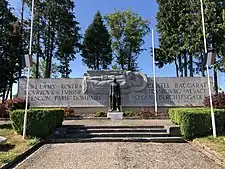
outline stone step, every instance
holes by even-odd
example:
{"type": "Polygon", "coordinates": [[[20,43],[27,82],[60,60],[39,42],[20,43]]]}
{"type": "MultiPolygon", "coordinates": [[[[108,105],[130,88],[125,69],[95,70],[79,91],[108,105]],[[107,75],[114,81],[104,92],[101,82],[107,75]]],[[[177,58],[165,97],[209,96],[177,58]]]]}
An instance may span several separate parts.
{"type": "Polygon", "coordinates": [[[84,133],[70,134],[66,134],[66,138],[85,138],[102,137],[167,137],[171,136],[167,133],[162,133],[164,132],[159,133],[153,132],[118,132],[114,133],[84,133]]]}
{"type": "Polygon", "coordinates": [[[97,128],[92,129],[94,128],[89,129],[91,128],[81,129],[76,129],[72,128],[71,130],[70,127],[67,131],[68,134],[83,133],[100,133],[98,132],[102,133],[106,133],[121,132],[156,132],[158,133],[163,132],[167,132],[167,130],[162,128],[99,128],[95,129],[97,128]]]}
{"type": "Polygon", "coordinates": [[[93,138],[82,138],[64,139],[56,139],[50,140],[51,142],[56,143],[67,143],[86,142],[147,142],[164,143],[185,143],[186,141],[180,137],[140,137],[142,138],[138,137],[95,137],[93,138]]]}
{"type": "Polygon", "coordinates": [[[90,126],[84,125],[86,126],[78,125],[63,125],[63,127],[70,129],[88,129],[86,128],[91,129],[97,129],[101,128],[101,129],[105,128],[109,129],[110,128],[114,129],[112,128],[124,128],[122,129],[126,128],[130,128],[128,129],[133,128],[152,128],[150,129],[155,128],[163,128],[164,130],[164,126],[157,126],[153,125],[149,126],[117,126],[119,125],[115,126],[109,126],[111,125],[103,126],[104,125],[100,126],[102,125],[90,126]]]}

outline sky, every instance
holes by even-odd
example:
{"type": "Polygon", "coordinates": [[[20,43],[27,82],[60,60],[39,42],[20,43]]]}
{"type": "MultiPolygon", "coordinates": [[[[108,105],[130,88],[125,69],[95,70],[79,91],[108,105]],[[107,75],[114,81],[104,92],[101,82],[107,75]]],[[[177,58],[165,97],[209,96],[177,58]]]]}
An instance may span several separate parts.
{"type": "MultiPolygon", "coordinates": [[[[80,24],[82,36],[87,28],[92,22],[95,13],[99,10],[104,17],[105,14],[112,13],[116,9],[124,9],[122,10],[130,9],[135,12],[142,16],[143,19],[147,19],[151,21],[150,27],[154,29],[155,39],[155,46],[158,47],[158,34],[156,31],[156,14],[158,10],[158,6],[155,0],[76,0],[75,3],[76,4],[75,13],[77,20],[80,24]]],[[[151,33],[144,38],[145,43],[142,47],[148,49],[139,55],[138,63],[140,70],[149,76],[153,76],[152,59],[150,50],[152,46],[151,39],[151,33]]],[[[86,66],[82,64],[82,59],[78,53],[76,60],[71,63],[71,67],[72,71],[71,78],[76,77],[82,77],[87,70],[86,66]]],[[[175,71],[175,65],[171,64],[166,66],[161,69],[156,68],[156,76],[161,77],[172,77],[176,76],[175,71]]],[[[8,0],[16,13],[21,9],[21,4],[20,0],[8,0]]],[[[222,88],[225,89],[225,74],[219,73],[218,78],[219,83],[222,88]]],[[[212,74],[211,70],[210,72],[211,76],[212,74]]]]}

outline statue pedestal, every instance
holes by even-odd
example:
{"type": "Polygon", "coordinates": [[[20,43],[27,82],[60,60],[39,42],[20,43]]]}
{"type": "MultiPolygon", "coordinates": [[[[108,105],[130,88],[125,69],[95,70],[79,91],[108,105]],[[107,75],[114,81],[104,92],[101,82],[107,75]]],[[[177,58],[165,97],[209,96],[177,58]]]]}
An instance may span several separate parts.
{"type": "Polygon", "coordinates": [[[123,118],[123,112],[108,112],[107,117],[108,118],[110,118],[112,120],[122,120],[123,118]]]}

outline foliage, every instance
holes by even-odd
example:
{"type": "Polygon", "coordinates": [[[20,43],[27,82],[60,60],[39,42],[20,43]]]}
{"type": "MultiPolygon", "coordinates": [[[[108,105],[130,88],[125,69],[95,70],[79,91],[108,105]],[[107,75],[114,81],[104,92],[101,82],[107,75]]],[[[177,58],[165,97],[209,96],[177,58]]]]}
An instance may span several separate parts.
{"type": "MultiPolygon", "coordinates": [[[[224,93],[220,93],[213,95],[212,94],[213,107],[216,108],[221,109],[225,109],[225,93],[223,92],[224,93]]],[[[209,107],[210,107],[210,98],[208,95],[206,98],[205,96],[204,102],[204,106],[209,107]]]]}
{"type": "MultiPolygon", "coordinates": [[[[162,67],[166,64],[175,63],[176,67],[177,76],[191,76],[195,73],[201,73],[202,76],[205,76],[205,63],[204,48],[202,28],[201,6],[200,1],[190,0],[191,1],[179,0],[173,0],[169,1],[161,0],[157,0],[159,6],[159,10],[157,14],[157,22],[158,20],[157,29],[160,36],[159,45],[159,49],[156,53],[157,66],[162,67]],[[188,75],[188,69],[190,74],[188,75]]],[[[207,46],[208,51],[216,52],[217,56],[215,66],[214,73],[216,76],[216,69],[224,68],[222,63],[223,62],[225,53],[224,48],[225,42],[222,40],[225,36],[225,24],[224,15],[225,3],[221,0],[213,1],[207,0],[203,0],[204,7],[204,11],[206,32],[207,46]]],[[[217,82],[215,75],[215,83],[217,82]]]]}
{"type": "Polygon", "coordinates": [[[74,108],[70,107],[66,107],[65,109],[64,107],[64,116],[66,117],[70,117],[75,116],[75,113],[74,108]]]}
{"type": "Polygon", "coordinates": [[[0,95],[2,98],[2,102],[4,102],[8,97],[9,93],[12,89],[12,86],[14,82],[18,79],[19,75],[21,62],[21,58],[20,39],[21,38],[20,31],[20,23],[16,17],[12,14],[11,10],[12,10],[9,6],[8,2],[4,0],[0,0],[0,24],[1,22],[0,29],[0,79],[0,95]]]}
{"type": "MultiPolygon", "coordinates": [[[[24,111],[25,107],[25,99],[21,98],[16,98],[8,100],[7,100],[3,103],[0,104],[0,118],[9,118],[9,115],[10,111],[19,109],[23,109],[24,111]]],[[[29,102],[28,104],[28,109],[29,107],[29,102]]]]}
{"type": "Polygon", "coordinates": [[[137,60],[138,55],[143,51],[142,46],[144,42],[143,38],[148,34],[150,30],[149,27],[149,22],[148,20],[144,20],[141,16],[136,13],[135,13],[130,10],[122,11],[123,10],[118,10],[111,14],[106,14],[105,19],[110,29],[110,32],[112,40],[112,46],[113,52],[115,55],[116,61],[122,70],[129,70],[134,71],[138,69],[137,60]]]}
{"type": "Polygon", "coordinates": [[[138,114],[136,112],[132,111],[125,111],[123,114],[124,117],[134,117],[138,114]]]}
{"type": "Polygon", "coordinates": [[[108,67],[111,63],[113,58],[112,59],[112,55],[111,42],[110,35],[105,25],[104,25],[102,17],[99,11],[98,11],[95,16],[93,21],[91,25],[88,27],[84,36],[84,39],[82,47],[82,53],[83,61],[88,67],[89,68],[96,70],[103,69],[107,69],[108,67]]]}
{"type": "Polygon", "coordinates": [[[141,111],[137,113],[138,116],[144,119],[165,119],[169,116],[168,115],[167,113],[158,111],[156,114],[155,109],[151,108],[143,108],[140,110],[141,111]]]}
{"type": "Polygon", "coordinates": [[[0,103],[0,118],[9,118],[9,110],[7,104],[3,103],[0,103]]]}
{"type": "MultiPolygon", "coordinates": [[[[6,103],[7,107],[11,110],[15,110],[22,109],[24,110],[26,105],[26,100],[22,98],[12,98],[14,99],[7,100],[6,103]]],[[[28,109],[29,107],[29,102],[28,104],[28,109]]]]}
{"type": "MultiPolygon", "coordinates": [[[[209,108],[176,108],[172,109],[169,109],[169,116],[172,121],[180,126],[181,133],[183,137],[189,139],[201,136],[205,136],[212,133],[212,131],[211,112],[209,108]]],[[[220,134],[224,131],[225,123],[225,110],[219,109],[215,109],[214,112],[215,113],[216,127],[218,134],[220,134]]]]}
{"type": "MultiPolygon", "coordinates": [[[[63,109],[30,109],[27,114],[27,134],[28,136],[43,137],[41,138],[49,136],[55,127],[60,126],[61,126],[63,121],[64,111],[63,109]]],[[[15,110],[10,113],[10,118],[12,122],[13,128],[20,134],[22,134],[23,129],[24,111],[25,110],[15,110]]]]}
{"type": "MultiPolygon", "coordinates": [[[[38,70],[39,68],[38,74],[39,72],[38,76],[39,78],[43,78],[46,77],[46,61],[42,59],[40,59],[39,62],[39,66],[38,70]]],[[[51,78],[58,78],[59,76],[59,69],[57,64],[53,62],[51,66],[51,78]]],[[[36,78],[37,74],[36,76],[37,63],[34,63],[32,67],[31,68],[31,78],[36,78]]]]}
{"type": "Polygon", "coordinates": [[[107,117],[107,113],[103,111],[98,111],[100,112],[96,112],[94,115],[94,117],[107,117]]]}
{"type": "MultiPolygon", "coordinates": [[[[50,78],[52,69],[52,63],[54,59],[60,62],[59,67],[58,65],[58,70],[61,74],[63,78],[68,78],[71,71],[70,67],[70,62],[75,59],[75,55],[79,50],[80,46],[79,42],[82,36],[79,34],[80,28],[78,27],[78,23],[74,14],[75,2],[71,0],[62,0],[58,1],[50,0],[46,0],[42,1],[38,0],[35,3],[34,33],[34,46],[33,51],[36,55],[36,77],[39,78],[39,67],[40,59],[42,59],[46,62],[45,73],[45,78],[50,78]]],[[[25,1],[31,11],[31,0],[25,0],[25,1]]]]}

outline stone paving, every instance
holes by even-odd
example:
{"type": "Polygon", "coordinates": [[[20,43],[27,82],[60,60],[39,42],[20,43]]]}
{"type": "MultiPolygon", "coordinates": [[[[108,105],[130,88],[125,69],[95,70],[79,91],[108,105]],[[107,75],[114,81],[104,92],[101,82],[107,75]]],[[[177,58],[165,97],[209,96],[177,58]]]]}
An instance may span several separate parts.
{"type": "Polygon", "coordinates": [[[203,154],[195,149],[188,143],[169,143],[165,144],[159,143],[125,143],[119,142],[117,143],[76,143],[54,144],[49,144],[45,145],[34,154],[26,159],[26,160],[16,167],[16,169],[222,169],[222,167],[218,165],[213,161],[203,154]]]}

